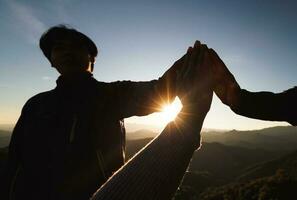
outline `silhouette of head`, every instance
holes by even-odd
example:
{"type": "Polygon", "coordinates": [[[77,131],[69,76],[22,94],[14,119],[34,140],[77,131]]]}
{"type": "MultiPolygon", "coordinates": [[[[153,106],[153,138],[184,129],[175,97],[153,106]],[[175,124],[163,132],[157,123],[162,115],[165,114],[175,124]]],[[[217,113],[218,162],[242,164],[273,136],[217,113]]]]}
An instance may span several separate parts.
{"type": "Polygon", "coordinates": [[[65,25],[58,25],[51,28],[44,33],[40,38],[39,45],[43,53],[50,62],[52,66],[56,68],[59,73],[63,75],[78,73],[88,71],[92,72],[94,64],[98,51],[96,46],[94,42],[88,37],[82,33],[74,29],[66,27],[65,25]]]}

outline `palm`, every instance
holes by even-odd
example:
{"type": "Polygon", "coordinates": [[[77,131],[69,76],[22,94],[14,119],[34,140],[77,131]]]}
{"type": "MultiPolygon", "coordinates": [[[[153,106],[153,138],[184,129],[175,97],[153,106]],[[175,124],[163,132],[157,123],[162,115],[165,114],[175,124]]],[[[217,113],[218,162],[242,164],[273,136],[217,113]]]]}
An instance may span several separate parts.
{"type": "Polygon", "coordinates": [[[231,107],[237,106],[238,102],[238,98],[240,87],[232,74],[228,69],[224,63],[219,57],[214,50],[210,50],[210,56],[213,63],[212,72],[215,84],[214,89],[215,92],[224,104],[226,104],[231,107]]]}

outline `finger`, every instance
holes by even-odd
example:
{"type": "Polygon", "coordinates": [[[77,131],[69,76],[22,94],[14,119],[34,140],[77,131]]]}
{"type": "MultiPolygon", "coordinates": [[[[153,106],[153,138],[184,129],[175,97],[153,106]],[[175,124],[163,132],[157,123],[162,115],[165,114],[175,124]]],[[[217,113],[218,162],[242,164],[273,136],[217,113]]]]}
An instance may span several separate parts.
{"type": "Polygon", "coordinates": [[[209,54],[208,50],[206,50],[203,55],[203,57],[197,73],[197,78],[195,79],[195,83],[193,84],[199,94],[200,95],[212,93],[213,89],[213,79],[210,66],[211,64],[210,57],[209,59],[209,54]]]}
{"type": "Polygon", "coordinates": [[[189,46],[191,47],[188,47],[187,53],[191,53],[193,49],[193,47],[189,46]]]}
{"type": "Polygon", "coordinates": [[[221,68],[219,69],[227,72],[231,74],[230,72],[224,63],[218,55],[213,49],[208,50],[210,51],[210,54],[212,61],[216,68],[221,68]]]}
{"type": "Polygon", "coordinates": [[[229,81],[236,82],[235,78],[231,72],[229,70],[225,64],[220,58],[216,52],[212,49],[210,49],[210,57],[212,61],[213,69],[213,73],[216,77],[216,78],[221,80],[222,81],[229,81]]]}
{"type": "Polygon", "coordinates": [[[204,54],[203,59],[201,66],[201,72],[204,76],[204,81],[205,85],[208,85],[205,87],[211,90],[213,90],[213,77],[211,72],[213,71],[211,69],[212,61],[210,57],[210,53],[208,49],[207,49],[204,54]]]}
{"type": "Polygon", "coordinates": [[[189,64],[188,69],[183,76],[183,84],[184,90],[191,90],[193,86],[196,82],[200,82],[199,81],[201,74],[200,72],[197,73],[199,70],[200,66],[199,66],[203,56],[204,50],[206,47],[206,45],[202,45],[200,48],[196,48],[194,49],[192,54],[191,55],[191,59],[189,60],[189,64]]]}
{"type": "Polygon", "coordinates": [[[210,54],[211,54],[216,57],[219,58],[218,54],[213,50],[215,49],[210,48],[209,50],[210,54]]]}
{"type": "Polygon", "coordinates": [[[180,78],[183,79],[184,77],[184,75],[186,72],[187,71],[191,56],[193,54],[194,50],[194,48],[190,46],[187,51],[187,53],[184,60],[183,64],[180,71],[179,70],[180,76],[180,78]]]}
{"type": "Polygon", "coordinates": [[[200,51],[200,46],[198,46],[195,42],[194,48],[191,55],[189,59],[189,64],[185,73],[184,74],[184,79],[189,78],[192,76],[191,74],[196,67],[197,62],[200,51]]]}
{"type": "Polygon", "coordinates": [[[184,56],[183,63],[177,73],[177,83],[176,81],[177,87],[177,91],[180,91],[183,87],[184,79],[183,81],[184,76],[183,75],[185,72],[187,68],[189,61],[189,59],[191,55],[191,51],[188,51],[186,55],[184,56]]]}
{"type": "MultiPolygon", "coordinates": [[[[199,90],[198,88],[203,88],[204,83],[201,82],[204,80],[201,80],[204,73],[202,67],[204,67],[202,63],[204,58],[205,51],[207,50],[207,46],[205,45],[201,45],[200,48],[194,48],[190,58],[189,63],[188,69],[184,75],[184,85],[183,83],[184,88],[182,89],[186,89],[190,91],[193,89],[193,85],[197,85],[198,87],[197,90],[199,90]]],[[[187,98],[187,95],[184,97],[187,98]]]]}
{"type": "Polygon", "coordinates": [[[199,76],[201,65],[203,63],[204,55],[207,49],[207,46],[204,44],[202,44],[199,49],[199,52],[195,60],[194,60],[195,62],[193,63],[193,67],[191,67],[191,71],[190,69],[189,73],[196,76],[198,75],[199,76]]]}
{"type": "Polygon", "coordinates": [[[194,46],[194,48],[200,47],[201,43],[199,40],[196,40],[194,46]]]}

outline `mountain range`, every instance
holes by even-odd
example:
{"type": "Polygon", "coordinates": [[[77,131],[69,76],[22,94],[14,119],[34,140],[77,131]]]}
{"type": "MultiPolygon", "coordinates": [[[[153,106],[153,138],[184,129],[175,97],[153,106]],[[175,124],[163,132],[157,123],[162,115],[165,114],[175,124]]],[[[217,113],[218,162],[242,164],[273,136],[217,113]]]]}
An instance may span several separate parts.
{"type": "MultiPolygon", "coordinates": [[[[276,127],[258,130],[246,131],[239,131],[235,130],[229,131],[208,131],[202,133],[203,141],[201,150],[195,152],[182,182],[175,196],[175,200],[205,199],[209,200],[238,199],[292,199],[292,196],[297,189],[297,127],[276,127]]],[[[127,133],[126,159],[129,159],[155,137],[158,133],[151,130],[142,129],[127,133]]],[[[0,131],[0,148],[8,145],[10,135],[10,131],[0,131]]],[[[7,155],[7,147],[0,149],[0,170],[7,155]]]]}

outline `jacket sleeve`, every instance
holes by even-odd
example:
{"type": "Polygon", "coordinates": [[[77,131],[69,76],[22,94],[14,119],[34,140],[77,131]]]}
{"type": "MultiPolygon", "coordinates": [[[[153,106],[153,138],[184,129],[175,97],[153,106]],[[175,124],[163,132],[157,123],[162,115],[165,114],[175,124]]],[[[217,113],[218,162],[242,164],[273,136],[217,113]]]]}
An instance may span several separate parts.
{"type": "Polygon", "coordinates": [[[239,105],[232,109],[237,114],[251,118],[274,121],[285,121],[295,126],[297,125],[297,86],[281,93],[263,92],[250,92],[246,90],[242,89],[240,92],[240,96],[239,105]]]}
{"type": "Polygon", "coordinates": [[[16,125],[12,133],[8,151],[8,158],[5,166],[4,169],[1,181],[3,185],[2,185],[0,190],[2,190],[1,195],[2,196],[3,194],[4,198],[2,199],[9,199],[9,198],[11,192],[11,188],[12,186],[18,170],[20,169],[20,148],[22,144],[23,130],[24,119],[24,115],[23,112],[18,120],[16,125]]]}
{"type": "Polygon", "coordinates": [[[119,118],[125,118],[133,116],[142,116],[150,114],[154,112],[161,111],[161,107],[166,104],[171,103],[174,99],[176,95],[174,83],[173,82],[161,77],[161,78],[157,80],[137,82],[131,81],[120,81],[109,83],[109,87],[111,98],[113,98],[115,112],[119,114],[119,118]]]}

